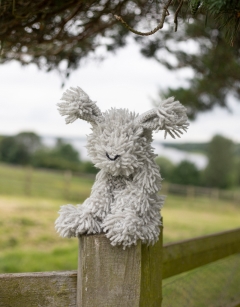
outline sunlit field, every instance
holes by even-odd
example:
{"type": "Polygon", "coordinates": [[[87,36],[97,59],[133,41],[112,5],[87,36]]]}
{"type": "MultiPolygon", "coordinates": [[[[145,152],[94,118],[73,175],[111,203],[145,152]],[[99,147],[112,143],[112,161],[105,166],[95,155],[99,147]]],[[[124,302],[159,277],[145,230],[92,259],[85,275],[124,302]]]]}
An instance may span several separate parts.
{"type": "MultiPolygon", "coordinates": [[[[0,272],[21,272],[77,269],[77,238],[65,239],[59,237],[54,228],[54,222],[58,215],[58,211],[61,205],[69,203],[75,204],[82,203],[89,195],[94,181],[93,177],[76,175],[69,178],[67,172],[53,172],[17,167],[12,167],[8,165],[0,164],[0,272]]],[[[164,225],[163,235],[164,243],[173,242],[202,235],[240,227],[240,204],[203,197],[195,198],[168,195],[162,212],[164,225]]]]}
{"type": "Polygon", "coordinates": [[[173,242],[180,240],[227,230],[240,227],[240,204],[229,201],[214,200],[210,198],[204,198],[200,197],[192,199],[184,197],[168,196],[165,201],[165,205],[162,211],[164,222],[164,243],[173,242]]]}
{"type": "MultiPolygon", "coordinates": [[[[68,203],[66,200],[18,196],[0,195],[0,273],[13,272],[20,272],[62,270],[69,270],[77,268],[77,238],[65,239],[59,237],[54,228],[54,222],[58,215],[57,213],[61,205],[68,203]]],[[[229,202],[213,201],[211,199],[201,198],[193,199],[181,197],[168,196],[163,210],[164,226],[164,243],[171,242],[193,237],[225,230],[240,227],[240,206],[229,202]]],[[[91,183],[89,184],[88,195],[90,192],[91,183]]]]}

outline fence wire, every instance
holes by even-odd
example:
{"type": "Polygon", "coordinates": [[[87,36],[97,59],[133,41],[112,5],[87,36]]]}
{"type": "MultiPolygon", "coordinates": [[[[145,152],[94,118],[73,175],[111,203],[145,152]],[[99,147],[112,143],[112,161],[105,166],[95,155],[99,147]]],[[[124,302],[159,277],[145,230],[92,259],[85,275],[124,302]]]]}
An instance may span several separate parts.
{"type": "Polygon", "coordinates": [[[163,280],[163,301],[162,306],[166,307],[235,307],[240,306],[240,253],[201,267],[197,269],[163,280]]]}

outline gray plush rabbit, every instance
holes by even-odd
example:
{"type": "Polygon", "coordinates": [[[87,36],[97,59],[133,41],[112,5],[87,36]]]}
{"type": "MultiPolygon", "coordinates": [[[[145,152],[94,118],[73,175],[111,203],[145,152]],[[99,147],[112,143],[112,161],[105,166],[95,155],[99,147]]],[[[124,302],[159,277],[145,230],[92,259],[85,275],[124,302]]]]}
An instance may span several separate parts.
{"type": "Polygon", "coordinates": [[[90,197],[81,205],[74,206],[69,204],[61,207],[58,218],[55,223],[56,229],[62,237],[71,237],[83,234],[91,234],[104,232],[110,240],[112,245],[123,245],[123,248],[135,244],[140,240],[144,243],[153,244],[158,240],[161,222],[160,211],[163,205],[164,197],[158,194],[161,187],[161,178],[158,167],[154,161],[155,155],[151,146],[152,138],[152,131],[165,130],[165,138],[168,132],[173,138],[182,134],[182,130],[186,131],[188,127],[186,109],[172,97],[164,101],[157,107],[141,115],[137,115],[125,109],[111,109],[103,113],[82,89],[78,87],[66,91],[62,98],[63,102],[58,104],[60,114],[66,116],[66,123],[72,123],[78,118],[88,121],[92,127],[92,133],[88,136],[87,145],[88,153],[92,161],[99,170],[90,197]]]}

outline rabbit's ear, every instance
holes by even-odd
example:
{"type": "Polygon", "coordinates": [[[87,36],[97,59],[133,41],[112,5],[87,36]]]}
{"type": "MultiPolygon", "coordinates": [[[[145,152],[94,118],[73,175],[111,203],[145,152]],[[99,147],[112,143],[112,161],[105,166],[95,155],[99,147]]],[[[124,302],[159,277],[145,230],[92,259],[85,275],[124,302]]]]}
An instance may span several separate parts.
{"type": "Polygon", "coordinates": [[[158,131],[161,130],[165,130],[165,134],[164,138],[166,138],[168,132],[171,137],[175,138],[175,136],[180,137],[180,134],[183,134],[182,130],[186,132],[189,125],[185,107],[178,101],[174,101],[174,97],[171,97],[161,102],[159,106],[155,108],[144,113],[136,118],[135,123],[145,129],[154,130],[158,131]]]}
{"type": "Polygon", "coordinates": [[[89,97],[80,87],[74,88],[71,87],[70,90],[66,90],[63,95],[61,99],[64,101],[57,104],[59,112],[62,116],[67,116],[65,120],[67,124],[74,122],[78,118],[85,120],[91,123],[102,122],[103,118],[102,114],[99,108],[97,107],[95,102],[91,101],[89,97]]]}

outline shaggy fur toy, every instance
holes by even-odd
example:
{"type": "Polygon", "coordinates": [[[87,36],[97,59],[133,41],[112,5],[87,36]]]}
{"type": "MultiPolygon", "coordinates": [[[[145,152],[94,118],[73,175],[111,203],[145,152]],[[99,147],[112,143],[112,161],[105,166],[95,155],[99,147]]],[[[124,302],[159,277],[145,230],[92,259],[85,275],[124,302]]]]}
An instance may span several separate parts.
{"type": "Polygon", "coordinates": [[[60,115],[66,116],[66,123],[72,123],[78,118],[88,121],[92,126],[92,133],[88,136],[87,147],[90,158],[95,165],[100,170],[96,177],[90,197],[81,205],[74,206],[69,204],[62,206],[59,212],[60,215],[56,221],[56,229],[62,237],[71,237],[83,234],[91,234],[104,232],[110,240],[112,245],[123,245],[123,248],[135,244],[140,240],[144,243],[154,243],[158,240],[160,229],[160,211],[163,205],[164,197],[157,194],[161,187],[161,178],[158,167],[154,161],[155,155],[151,146],[152,138],[152,131],[165,130],[165,138],[168,133],[173,137],[182,135],[182,130],[186,131],[188,126],[186,113],[186,109],[172,97],[164,101],[157,107],[141,115],[137,115],[125,109],[112,109],[103,113],[82,89],[78,87],[66,91],[62,98],[63,102],[58,104],[60,115]]]}

